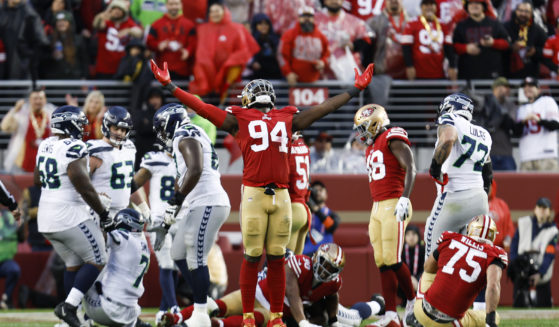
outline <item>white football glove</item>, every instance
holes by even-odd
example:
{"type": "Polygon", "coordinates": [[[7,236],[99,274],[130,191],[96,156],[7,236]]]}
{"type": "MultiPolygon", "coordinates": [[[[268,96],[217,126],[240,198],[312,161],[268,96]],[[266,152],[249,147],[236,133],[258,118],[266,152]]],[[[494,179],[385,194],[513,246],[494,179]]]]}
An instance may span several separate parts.
{"type": "Polygon", "coordinates": [[[98,194],[99,196],[99,198],[102,204],[106,209],[110,209],[110,208],[112,201],[111,197],[105,193],[103,192],[102,192],[98,194]]]}
{"type": "Polygon", "coordinates": [[[298,323],[299,327],[322,327],[319,325],[313,324],[311,323],[307,320],[303,320],[298,323]]]}
{"type": "Polygon", "coordinates": [[[145,224],[151,224],[151,212],[149,207],[145,201],[139,204],[138,207],[139,210],[138,210],[142,216],[144,220],[145,224]]]}
{"type": "Polygon", "coordinates": [[[396,205],[394,213],[398,221],[402,222],[406,220],[409,216],[410,202],[408,198],[401,196],[403,197],[400,197],[396,205]]]}
{"type": "Polygon", "coordinates": [[[156,225],[149,227],[151,228],[146,229],[146,231],[155,233],[156,237],[154,244],[154,249],[155,251],[159,251],[162,247],[165,241],[165,238],[169,228],[169,226],[164,223],[161,223],[156,225]]]}
{"type": "Polygon", "coordinates": [[[165,211],[164,218],[164,223],[168,225],[171,225],[175,223],[176,221],[176,216],[180,208],[178,205],[170,205],[168,204],[165,211]]]}

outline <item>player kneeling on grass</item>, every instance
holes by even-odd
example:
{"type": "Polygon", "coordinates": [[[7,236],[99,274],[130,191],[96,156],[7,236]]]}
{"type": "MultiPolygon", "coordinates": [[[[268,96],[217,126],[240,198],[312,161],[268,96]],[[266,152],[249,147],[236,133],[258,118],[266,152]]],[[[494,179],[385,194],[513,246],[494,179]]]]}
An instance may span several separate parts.
{"type": "MultiPolygon", "coordinates": [[[[333,326],[359,326],[361,320],[371,318],[384,310],[384,300],[380,297],[375,297],[372,301],[350,309],[342,307],[338,302],[338,292],[342,283],[340,274],[345,264],[345,255],[340,246],[331,243],[321,245],[312,258],[304,255],[289,255],[285,263],[286,286],[286,298],[283,318],[288,324],[302,327],[333,326]],[[344,324],[337,322],[340,316],[345,317],[344,324]],[[303,302],[310,303],[310,307],[306,311],[303,302]]],[[[220,319],[212,318],[212,326],[235,327],[240,327],[243,321],[242,312],[242,304],[240,290],[237,290],[216,301],[217,307],[217,315],[220,319]]],[[[260,280],[257,286],[255,308],[256,326],[265,326],[270,318],[269,290],[269,280],[266,275],[266,270],[260,273],[260,280]]],[[[172,326],[189,317],[195,309],[191,306],[182,310],[179,315],[168,314],[164,316],[162,326],[172,326]]]]}
{"type": "Polygon", "coordinates": [[[465,327],[474,326],[485,326],[496,327],[499,319],[496,313],[496,309],[500,298],[500,284],[502,272],[508,264],[508,258],[506,252],[501,248],[492,244],[497,232],[495,222],[487,215],[481,215],[473,218],[467,227],[467,236],[452,232],[444,232],[437,242],[438,246],[425,262],[425,271],[433,275],[435,279],[425,278],[426,274],[422,276],[413,313],[406,317],[407,326],[461,326],[465,327]],[[485,296],[486,300],[486,312],[479,310],[469,310],[476,297],[487,284],[485,296]]]}
{"type": "Polygon", "coordinates": [[[95,322],[106,326],[131,327],[144,327],[152,325],[140,320],[139,316],[141,311],[138,300],[144,292],[143,277],[147,270],[149,265],[150,252],[143,232],[144,220],[138,212],[132,209],[123,209],[116,214],[114,229],[107,231],[107,246],[110,254],[107,264],[96,281],[86,294],[83,303],[86,314],[95,322]]]}

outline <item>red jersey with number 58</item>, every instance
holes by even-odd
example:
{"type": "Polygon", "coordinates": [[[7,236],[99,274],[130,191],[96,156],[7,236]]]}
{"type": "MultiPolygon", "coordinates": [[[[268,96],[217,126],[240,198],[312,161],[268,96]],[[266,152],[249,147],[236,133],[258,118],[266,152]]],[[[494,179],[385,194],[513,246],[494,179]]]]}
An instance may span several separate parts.
{"type": "Polygon", "coordinates": [[[479,293],[486,285],[486,270],[496,260],[501,262],[504,270],[508,263],[507,253],[503,249],[488,242],[481,242],[464,235],[452,232],[444,232],[439,239],[437,248],[438,256],[438,270],[433,283],[424,296],[427,301],[438,310],[454,318],[459,319],[463,317],[465,312],[472,304],[479,293]]]}
{"type": "Polygon", "coordinates": [[[299,111],[296,107],[288,106],[281,109],[273,109],[266,113],[253,109],[232,106],[225,110],[235,116],[238,122],[238,131],[235,138],[241,149],[244,163],[243,174],[243,185],[255,187],[259,187],[274,183],[280,188],[289,188],[289,150],[291,143],[293,115],[299,111]]]}
{"type": "Polygon", "coordinates": [[[310,173],[309,175],[310,163],[309,149],[302,137],[300,137],[291,144],[289,161],[290,165],[289,184],[289,194],[292,202],[297,202],[305,204],[309,193],[309,183],[310,173]]]}
{"type": "Polygon", "coordinates": [[[400,140],[410,145],[406,131],[400,127],[391,127],[376,137],[373,144],[368,146],[366,150],[366,162],[369,180],[369,185],[372,198],[374,202],[380,201],[388,199],[399,198],[402,194],[404,187],[405,171],[400,165],[389,147],[389,142],[393,140],[400,140]]]}

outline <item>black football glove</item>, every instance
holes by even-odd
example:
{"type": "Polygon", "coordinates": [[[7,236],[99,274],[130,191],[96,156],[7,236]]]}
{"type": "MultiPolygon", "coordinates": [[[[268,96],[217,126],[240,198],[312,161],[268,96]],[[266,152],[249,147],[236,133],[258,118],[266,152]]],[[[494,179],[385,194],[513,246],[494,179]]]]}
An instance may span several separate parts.
{"type": "Polygon", "coordinates": [[[116,225],[113,219],[109,214],[109,210],[105,209],[101,214],[99,214],[101,228],[107,232],[108,232],[115,229],[116,225]]]}

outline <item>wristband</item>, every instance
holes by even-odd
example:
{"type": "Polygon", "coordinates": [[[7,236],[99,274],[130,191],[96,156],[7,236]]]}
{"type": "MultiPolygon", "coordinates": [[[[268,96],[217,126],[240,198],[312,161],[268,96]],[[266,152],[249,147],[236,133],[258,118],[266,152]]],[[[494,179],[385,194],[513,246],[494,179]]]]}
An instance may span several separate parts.
{"type": "Polygon", "coordinates": [[[106,220],[109,216],[109,211],[110,210],[106,209],[104,211],[99,214],[100,221],[101,220],[106,220]]]}
{"type": "Polygon", "coordinates": [[[429,171],[430,175],[436,178],[439,178],[441,174],[441,171],[442,165],[436,162],[436,161],[433,157],[429,171]]]}
{"type": "Polygon", "coordinates": [[[184,195],[178,191],[176,191],[173,198],[170,201],[169,199],[169,204],[174,205],[182,206],[182,204],[184,201],[186,197],[186,195],[184,195]]]}
{"type": "Polygon", "coordinates": [[[353,86],[346,90],[346,92],[352,97],[354,97],[360,94],[361,90],[358,88],[354,86],[353,86]]]}

